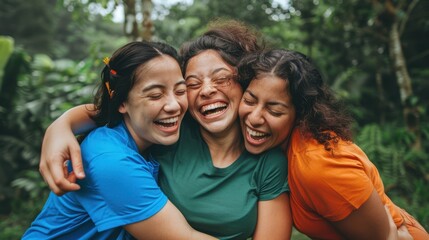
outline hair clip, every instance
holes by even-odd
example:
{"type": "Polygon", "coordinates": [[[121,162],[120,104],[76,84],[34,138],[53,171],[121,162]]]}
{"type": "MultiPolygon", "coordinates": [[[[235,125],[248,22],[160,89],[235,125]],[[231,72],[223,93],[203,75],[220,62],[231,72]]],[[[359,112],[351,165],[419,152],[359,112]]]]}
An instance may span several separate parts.
{"type": "Polygon", "coordinates": [[[105,64],[110,70],[110,74],[115,75],[117,74],[117,72],[111,68],[109,64],[110,60],[110,59],[109,57],[105,57],[104,59],[103,57],[103,61],[105,64]]]}
{"type": "Polygon", "coordinates": [[[112,99],[114,92],[115,91],[111,90],[109,82],[107,82],[109,81],[105,82],[105,85],[107,89],[108,93],[110,97],[110,99],[112,99]]]}
{"type": "Polygon", "coordinates": [[[103,57],[103,63],[104,61],[105,65],[109,65],[110,59],[109,57],[105,57],[104,59],[103,57]]]}

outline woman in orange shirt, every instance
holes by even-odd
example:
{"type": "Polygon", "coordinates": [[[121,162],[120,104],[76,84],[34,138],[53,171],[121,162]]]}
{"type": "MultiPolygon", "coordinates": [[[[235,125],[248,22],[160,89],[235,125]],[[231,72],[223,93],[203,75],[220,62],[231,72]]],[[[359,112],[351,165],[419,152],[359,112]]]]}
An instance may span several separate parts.
{"type": "MultiPolygon", "coordinates": [[[[239,109],[242,131],[244,135],[246,149],[250,152],[257,154],[280,144],[288,157],[290,194],[293,222],[297,229],[313,239],[394,239],[398,236],[389,235],[389,217],[386,213],[385,205],[398,229],[405,227],[414,239],[429,239],[429,235],[421,225],[404,210],[396,206],[385,193],[382,180],[375,166],[358,146],[352,142],[350,126],[352,119],[347,116],[329,88],[323,81],[319,72],[306,56],[296,52],[285,50],[273,50],[258,54],[254,54],[243,61],[238,71],[245,91],[239,109]]],[[[405,239],[407,234],[401,237],[402,231],[398,231],[399,239],[405,239]]]]}

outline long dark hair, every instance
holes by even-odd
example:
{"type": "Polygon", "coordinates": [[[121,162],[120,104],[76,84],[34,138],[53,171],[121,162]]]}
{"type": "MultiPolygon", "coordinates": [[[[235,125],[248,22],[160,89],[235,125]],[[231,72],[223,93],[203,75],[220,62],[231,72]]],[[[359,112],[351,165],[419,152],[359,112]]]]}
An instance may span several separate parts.
{"type": "Polygon", "coordinates": [[[101,72],[101,83],[95,96],[94,101],[96,114],[93,120],[95,121],[98,126],[106,125],[110,127],[116,126],[123,118],[122,114],[118,111],[120,104],[127,100],[129,91],[132,89],[136,81],[136,74],[138,69],[151,60],[159,56],[168,55],[174,58],[180,63],[178,55],[175,49],[167,44],[153,42],[137,41],[135,42],[131,42],[123,46],[114,52],[111,58],[101,72]],[[110,88],[110,92],[107,87],[107,83],[110,88]]]}
{"type": "Polygon", "coordinates": [[[252,80],[260,74],[267,73],[272,74],[288,82],[288,89],[292,97],[292,101],[296,111],[296,125],[304,135],[315,138],[319,143],[324,145],[326,150],[332,150],[332,144],[337,143],[339,139],[350,141],[352,137],[350,127],[353,120],[347,113],[343,105],[335,97],[328,85],[324,82],[320,73],[310,59],[301,53],[289,50],[280,49],[276,49],[257,54],[252,54],[243,59],[239,66],[239,82],[245,90],[252,80]]]}

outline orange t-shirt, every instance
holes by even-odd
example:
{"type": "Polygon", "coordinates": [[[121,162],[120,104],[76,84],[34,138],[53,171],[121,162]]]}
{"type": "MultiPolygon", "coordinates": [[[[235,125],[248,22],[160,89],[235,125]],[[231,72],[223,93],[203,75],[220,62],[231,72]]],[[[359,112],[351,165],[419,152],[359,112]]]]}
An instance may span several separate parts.
{"type": "Polygon", "coordinates": [[[384,187],[380,176],[375,166],[358,146],[350,142],[340,141],[334,148],[334,152],[326,151],[323,145],[319,144],[315,139],[305,139],[296,128],[292,134],[288,151],[288,163],[289,171],[288,178],[290,190],[290,200],[294,225],[300,231],[310,237],[321,239],[341,239],[341,237],[329,223],[330,222],[342,220],[368,200],[369,196],[375,188],[384,204],[388,206],[395,223],[399,227],[404,221],[400,213],[400,209],[396,207],[384,192],[384,187]]]}

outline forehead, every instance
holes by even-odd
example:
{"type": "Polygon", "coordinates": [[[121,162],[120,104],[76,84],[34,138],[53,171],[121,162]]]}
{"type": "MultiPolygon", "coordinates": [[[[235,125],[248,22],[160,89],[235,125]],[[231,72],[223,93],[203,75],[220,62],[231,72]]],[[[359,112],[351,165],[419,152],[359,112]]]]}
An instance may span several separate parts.
{"type": "Polygon", "coordinates": [[[147,62],[139,66],[136,71],[135,75],[136,84],[142,84],[148,82],[152,82],[161,81],[166,83],[166,84],[170,83],[175,84],[179,80],[183,79],[180,67],[178,62],[173,58],[167,55],[163,55],[154,58],[147,62]]]}
{"type": "Polygon", "coordinates": [[[139,74],[151,74],[159,72],[163,72],[167,71],[176,70],[176,67],[180,67],[178,62],[173,58],[170,56],[166,55],[162,55],[160,56],[154,57],[154,58],[138,66],[136,73],[139,74]]]}
{"type": "Polygon", "coordinates": [[[271,74],[265,74],[254,77],[256,78],[252,79],[246,91],[250,92],[259,98],[270,99],[275,99],[279,100],[283,98],[285,99],[289,99],[288,81],[271,74]]]}
{"type": "Polygon", "coordinates": [[[217,51],[213,50],[204,50],[190,59],[187,65],[185,75],[207,75],[219,69],[225,69],[225,71],[233,71],[234,67],[225,62],[217,51]]]}
{"type": "Polygon", "coordinates": [[[136,71],[136,75],[140,78],[142,77],[155,75],[158,74],[177,74],[177,73],[181,74],[181,72],[179,64],[175,59],[167,55],[161,55],[163,56],[158,56],[152,59],[147,62],[142,64],[138,67],[136,71]]]}

